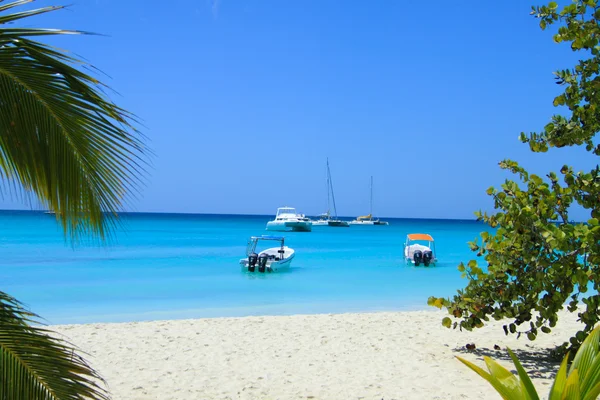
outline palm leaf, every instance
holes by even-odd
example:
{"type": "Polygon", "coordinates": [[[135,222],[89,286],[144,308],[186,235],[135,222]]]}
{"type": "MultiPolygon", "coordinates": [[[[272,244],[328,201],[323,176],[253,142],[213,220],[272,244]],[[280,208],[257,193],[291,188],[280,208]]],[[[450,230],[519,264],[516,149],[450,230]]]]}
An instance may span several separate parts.
{"type": "MultiPolygon", "coordinates": [[[[595,400],[600,394],[600,326],[597,326],[588,336],[582,344],[575,356],[569,369],[568,365],[569,355],[565,356],[557,373],[550,391],[549,400],[595,400]]],[[[509,371],[489,357],[484,357],[489,373],[477,366],[467,361],[457,357],[462,362],[492,384],[503,399],[523,399],[538,400],[539,398],[531,380],[513,352],[508,348],[509,354],[517,370],[520,380],[509,371]]]]}
{"type": "Polygon", "coordinates": [[[567,380],[567,367],[569,355],[567,354],[563,360],[552,385],[549,396],[549,400],[562,400],[562,394],[565,388],[567,380]]]}
{"type": "Polygon", "coordinates": [[[65,400],[91,398],[100,399],[109,399],[108,395],[99,384],[102,380],[96,372],[79,356],[75,354],[76,349],[69,343],[59,338],[49,335],[49,331],[39,326],[38,316],[25,310],[18,301],[5,293],[0,292],[0,399],[52,400],[57,399],[65,400]]]}
{"type": "Polygon", "coordinates": [[[576,369],[570,373],[566,382],[564,390],[562,394],[562,400],[581,400],[580,393],[579,377],[578,370],[576,369]]]}
{"type": "MultiPolygon", "coordinates": [[[[479,375],[490,383],[496,390],[504,400],[521,400],[522,398],[515,394],[511,387],[505,385],[505,382],[501,380],[496,377],[491,373],[489,373],[476,365],[458,356],[457,359],[479,375]]],[[[489,368],[487,357],[485,357],[488,368],[489,368]]]]}
{"type": "MultiPolygon", "coordinates": [[[[134,126],[135,120],[131,114],[112,103],[101,90],[103,86],[97,79],[83,72],[80,68],[84,63],[60,50],[27,38],[43,35],[79,34],[83,32],[62,30],[7,27],[3,23],[57,10],[61,7],[46,7],[38,9],[0,16],[0,92],[0,178],[16,183],[28,193],[35,195],[46,208],[53,210],[64,231],[74,242],[88,235],[105,239],[115,221],[116,212],[122,209],[129,196],[135,193],[140,183],[140,175],[144,170],[144,146],[134,126]]],[[[0,10],[7,10],[32,1],[22,0],[3,5],[0,10]]]]}
{"type": "Polygon", "coordinates": [[[584,400],[596,400],[600,395],[600,382],[599,382],[585,394],[584,400]]]}
{"type": "Polygon", "coordinates": [[[581,381],[581,389],[582,393],[586,393],[595,384],[594,380],[597,380],[600,372],[600,357],[598,357],[599,353],[600,339],[600,330],[594,329],[584,341],[575,356],[570,368],[570,372],[577,370],[581,381]]]}
{"type": "MultiPolygon", "coordinates": [[[[18,0],[7,3],[0,0],[0,55],[0,178],[7,186],[0,186],[0,197],[3,189],[21,188],[27,196],[36,197],[45,207],[54,211],[66,235],[74,242],[88,235],[104,240],[116,220],[116,213],[121,210],[130,195],[135,193],[145,166],[143,142],[134,126],[136,121],[131,114],[115,105],[103,92],[105,86],[95,78],[81,71],[88,65],[63,51],[33,40],[37,37],[52,35],[80,34],[85,32],[55,29],[23,28],[12,25],[26,18],[58,10],[63,7],[47,7],[8,14],[9,10],[30,3],[34,0],[18,0]]],[[[0,400],[108,399],[108,395],[100,385],[102,379],[76,352],[74,347],[39,325],[38,317],[24,309],[14,298],[0,291],[0,400]]]]}
{"type": "Polygon", "coordinates": [[[510,399],[524,399],[525,397],[522,392],[523,387],[520,383],[519,379],[508,370],[492,359],[486,356],[484,359],[485,362],[491,375],[500,382],[505,389],[508,394],[510,399]]]}
{"type": "Polygon", "coordinates": [[[509,347],[507,350],[516,368],[521,381],[521,384],[524,390],[523,390],[527,395],[527,399],[534,400],[539,400],[539,396],[532,382],[527,373],[524,369],[522,365],[516,356],[509,347]]]}

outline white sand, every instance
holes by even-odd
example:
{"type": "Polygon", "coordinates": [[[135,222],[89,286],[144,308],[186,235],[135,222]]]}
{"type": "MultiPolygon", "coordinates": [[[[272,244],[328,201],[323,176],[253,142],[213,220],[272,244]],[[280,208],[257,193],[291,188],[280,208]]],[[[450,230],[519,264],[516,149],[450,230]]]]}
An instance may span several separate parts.
{"type": "Polygon", "coordinates": [[[541,395],[546,396],[556,365],[546,360],[547,350],[564,341],[579,328],[574,315],[562,314],[558,325],[551,335],[541,335],[535,342],[504,335],[500,323],[471,332],[461,332],[444,328],[439,323],[446,313],[434,311],[230,318],[57,326],[51,327],[89,354],[88,359],[107,381],[113,399],[327,399],[492,399],[500,398],[490,385],[454,358],[457,354],[483,366],[482,355],[492,354],[507,367],[511,366],[505,351],[493,350],[496,344],[504,349],[507,345],[518,352],[528,371],[534,370],[534,383],[541,395]],[[468,353],[463,347],[468,343],[475,343],[478,349],[468,353]]]}

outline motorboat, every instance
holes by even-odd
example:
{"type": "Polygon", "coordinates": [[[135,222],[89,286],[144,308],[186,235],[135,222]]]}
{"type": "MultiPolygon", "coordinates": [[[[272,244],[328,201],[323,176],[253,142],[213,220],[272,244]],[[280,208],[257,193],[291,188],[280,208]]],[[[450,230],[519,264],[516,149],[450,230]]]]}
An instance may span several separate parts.
{"type": "Polygon", "coordinates": [[[327,160],[327,204],[328,208],[326,213],[321,214],[317,220],[313,221],[313,225],[316,226],[344,227],[349,227],[349,222],[341,220],[337,216],[337,211],[330,170],[328,159],[327,160]],[[330,204],[332,200],[333,205],[334,215],[332,216],[330,212],[330,204]]]}
{"type": "Polygon", "coordinates": [[[430,234],[413,233],[415,234],[408,234],[404,246],[404,255],[406,263],[411,263],[418,267],[421,263],[425,266],[428,266],[437,262],[434,239],[430,234]]]}
{"type": "Polygon", "coordinates": [[[246,252],[246,258],[240,259],[240,264],[245,271],[252,272],[256,271],[261,273],[279,271],[289,269],[292,261],[295,255],[294,249],[285,246],[285,237],[262,235],[264,236],[252,236],[248,241],[246,252]],[[268,248],[257,253],[257,248],[260,242],[270,242],[279,242],[280,246],[276,247],[268,248]]]}
{"type": "Polygon", "coordinates": [[[312,221],[303,214],[298,214],[295,208],[291,207],[281,207],[277,209],[275,220],[267,222],[266,230],[275,231],[297,231],[310,232],[312,229],[312,221]]]}
{"type": "Polygon", "coordinates": [[[365,216],[359,216],[354,220],[349,222],[350,225],[389,225],[388,221],[382,221],[378,218],[374,218],[372,210],[373,208],[373,178],[371,175],[370,196],[370,213],[365,216]]]}

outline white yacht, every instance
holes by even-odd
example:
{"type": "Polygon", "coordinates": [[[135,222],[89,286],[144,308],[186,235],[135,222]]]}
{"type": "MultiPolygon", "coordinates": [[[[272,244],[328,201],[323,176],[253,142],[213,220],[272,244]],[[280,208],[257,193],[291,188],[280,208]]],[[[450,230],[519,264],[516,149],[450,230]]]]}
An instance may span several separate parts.
{"type": "Polygon", "coordinates": [[[266,230],[275,231],[299,231],[310,232],[312,229],[312,222],[303,214],[298,214],[295,208],[291,207],[279,207],[274,221],[269,221],[266,226],[266,230]]]}

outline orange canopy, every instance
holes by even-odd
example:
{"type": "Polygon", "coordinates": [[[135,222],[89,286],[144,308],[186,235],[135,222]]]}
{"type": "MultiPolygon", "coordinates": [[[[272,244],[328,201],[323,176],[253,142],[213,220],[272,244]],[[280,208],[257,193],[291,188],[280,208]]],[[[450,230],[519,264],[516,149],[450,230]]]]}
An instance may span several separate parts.
{"type": "Polygon", "coordinates": [[[434,239],[428,234],[422,234],[416,233],[418,234],[409,234],[408,236],[409,240],[421,240],[434,241],[434,239]]]}

